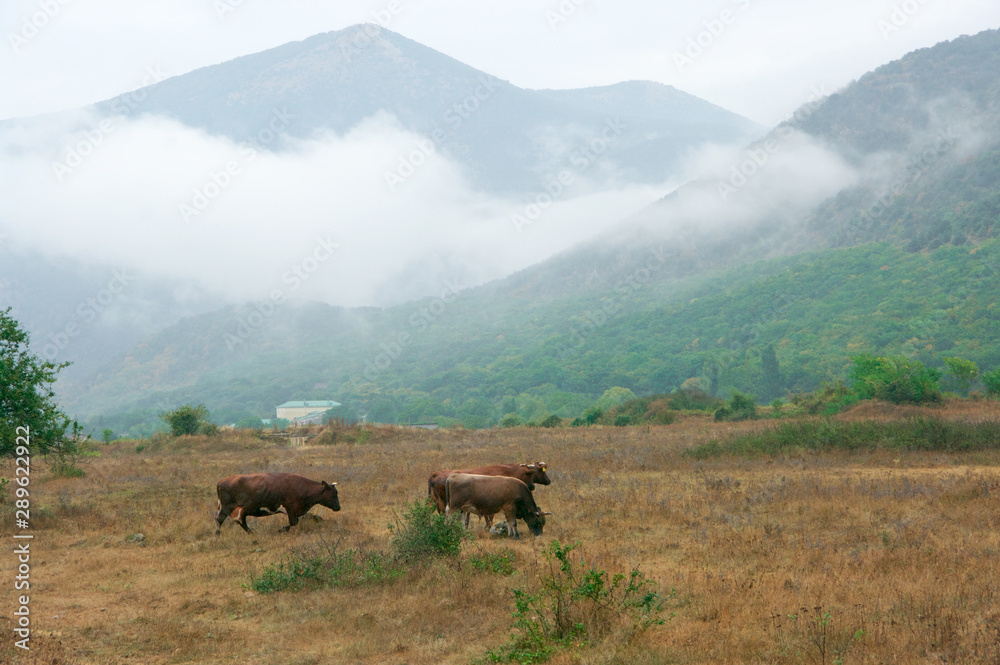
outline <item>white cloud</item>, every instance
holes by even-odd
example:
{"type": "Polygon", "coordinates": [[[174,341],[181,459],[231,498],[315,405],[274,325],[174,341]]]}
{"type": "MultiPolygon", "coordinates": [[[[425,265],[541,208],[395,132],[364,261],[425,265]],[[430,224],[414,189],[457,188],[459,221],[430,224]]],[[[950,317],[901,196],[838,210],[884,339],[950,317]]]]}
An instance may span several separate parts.
{"type": "Polygon", "coordinates": [[[0,181],[4,182],[6,207],[0,225],[18,243],[57,256],[70,256],[181,280],[193,278],[207,289],[239,301],[263,297],[276,288],[288,296],[345,305],[389,304],[437,292],[445,278],[471,285],[510,274],[596,233],[657,198],[663,191],[649,187],[631,187],[575,198],[558,198],[525,232],[517,233],[510,216],[524,204],[475,193],[466,183],[459,167],[437,151],[423,158],[410,176],[390,188],[385,173],[397,171],[400,156],[417,155],[424,138],[403,130],[391,115],[371,117],[343,136],[322,134],[279,153],[207,134],[158,116],[133,120],[75,115],[17,124],[0,136],[0,181]]]}

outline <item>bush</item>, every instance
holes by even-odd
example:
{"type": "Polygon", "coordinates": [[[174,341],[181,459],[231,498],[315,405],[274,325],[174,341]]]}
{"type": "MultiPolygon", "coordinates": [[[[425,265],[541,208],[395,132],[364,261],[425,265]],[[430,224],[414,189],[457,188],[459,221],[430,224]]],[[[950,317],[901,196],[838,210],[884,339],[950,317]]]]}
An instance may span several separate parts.
{"type": "Polygon", "coordinates": [[[758,418],[757,406],[753,397],[736,391],[734,391],[728,403],[716,410],[714,416],[715,421],[739,421],[758,418]]]}
{"type": "Polygon", "coordinates": [[[484,552],[478,555],[472,555],[469,559],[469,563],[474,570],[505,575],[512,575],[515,571],[516,553],[508,547],[498,552],[490,553],[484,552]]]}
{"type": "Polygon", "coordinates": [[[562,420],[558,415],[553,414],[538,423],[539,426],[547,428],[560,427],[562,424],[562,420]]]}
{"type": "Polygon", "coordinates": [[[986,387],[987,394],[992,397],[1000,397],[1000,367],[990,372],[982,373],[981,378],[986,387]]]}
{"type": "Polygon", "coordinates": [[[517,413],[508,413],[502,417],[499,423],[500,428],[507,428],[516,427],[522,425],[523,421],[517,413]]]}
{"type": "Polygon", "coordinates": [[[861,399],[879,399],[898,404],[905,403],[916,403],[941,402],[942,398],[938,384],[941,372],[933,368],[929,368],[919,361],[909,359],[903,356],[877,357],[865,354],[852,357],[854,365],[851,369],[850,376],[854,393],[861,399]]]}
{"type": "Polygon", "coordinates": [[[208,422],[209,414],[208,410],[203,404],[195,406],[189,404],[177,408],[160,415],[161,419],[167,423],[173,436],[192,435],[212,431],[215,426],[208,422]]]}
{"type": "Polygon", "coordinates": [[[445,515],[437,513],[435,505],[427,499],[421,499],[409,504],[400,521],[397,517],[396,524],[388,525],[392,534],[390,546],[395,558],[409,562],[419,561],[442,556],[456,557],[460,553],[462,540],[468,537],[459,515],[445,515]]]}
{"type": "Polygon", "coordinates": [[[627,643],[638,634],[654,625],[662,625],[665,601],[655,590],[656,585],[635,568],[627,575],[620,573],[611,574],[597,567],[587,567],[584,560],[575,565],[570,554],[579,544],[562,546],[557,539],[542,553],[548,564],[548,573],[541,578],[541,588],[533,592],[522,589],[514,589],[515,610],[510,642],[496,650],[489,650],[484,659],[488,662],[538,663],[547,660],[558,650],[576,645],[586,645],[605,638],[612,638],[616,644],[627,643]]]}

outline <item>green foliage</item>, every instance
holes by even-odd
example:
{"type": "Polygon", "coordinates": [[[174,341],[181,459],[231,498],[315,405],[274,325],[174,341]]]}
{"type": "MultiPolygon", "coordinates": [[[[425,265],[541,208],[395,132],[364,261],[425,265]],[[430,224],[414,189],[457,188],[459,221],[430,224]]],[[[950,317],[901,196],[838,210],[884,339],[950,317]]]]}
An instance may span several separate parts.
{"type": "Polygon", "coordinates": [[[512,575],[515,571],[516,553],[507,547],[497,552],[488,553],[486,552],[470,556],[469,563],[474,570],[504,575],[512,575]]]}
{"type": "Polygon", "coordinates": [[[606,411],[627,401],[637,399],[632,390],[618,386],[613,386],[604,391],[600,398],[595,402],[594,407],[606,411]]]}
{"type": "Polygon", "coordinates": [[[948,368],[949,374],[952,381],[961,395],[967,396],[972,383],[976,380],[979,375],[979,366],[974,362],[955,357],[943,357],[942,360],[948,368]]]}
{"type": "Polygon", "coordinates": [[[866,353],[852,357],[853,365],[850,371],[850,377],[854,393],[861,399],[879,399],[895,403],[917,403],[940,402],[942,398],[938,384],[941,372],[933,368],[926,367],[922,362],[901,356],[877,357],[866,353]]]}
{"type": "Polygon", "coordinates": [[[983,373],[981,377],[984,384],[986,386],[987,394],[993,397],[997,397],[1000,396],[1000,367],[990,372],[983,373]]]}
{"type": "Polygon", "coordinates": [[[753,397],[736,391],[734,391],[729,400],[724,406],[720,407],[714,412],[714,421],[739,421],[758,418],[757,406],[753,397]]]}
{"type": "Polygon", "coordinates": [[[202,403],[196,406],[188,404],[162,414],[161,419],[169,425],[172,436],[177,436],[214,433],[214,425],[208,421],[209,411],[202,403]]]}
{"type": "Polygon", "coordinates": [[[114,439],[114,430],[106,428],[102,432],[102,438],[105,444],[111,443],[114,439]]]}
{"type": "Polygon", "coordinates": [[[83,438],[79,424],[67,416],[57,407],[52,386],[59,371],[67,367],[69,363],[52,363],[37,356],[29,349],[29,336],[10,315],[11,308],[0,310],[0,410],[0,457],[14,457],[18,447],[17,438],[25,433],[17,428],[27,428],[30,452],[45,455],[55,454],[58,463],[74,458],[79,443],[83,438]]]}
{"type": "Polygon", "coordinates": [[[538,423],[538,426],[547,428],[551,428],[558,427],[562,426],[562,419],[557,415],[553,414],[538,423]]]}
{"type": "Polygon", "coordinates": [[[390,547],[395,558],[412,563],[438,557],[455,557],[460,553],[462,540],[468,537],[459,515],[445,515],[437,513],[435,505],[426,499],[421,499],[409,504],[404,512],[402,520],[397,519],[395,524],[390,524],[389,528],[392,533],[390,547]]]}
{"type": "Polygon", "coordinates": [[[543,551],[549,571],[541,576],[539,588],[533,591],[513,589],[515,606],[510,642],[500,648],[487,651],[484,660],[488,662],[510,662],[526,664],[544,662],[560,649],[585,646],[604,639],[613,639],[616,644],[627,644],[637,635],[651,627],[664,624],[665,599],[656,591],[656,584],[635,568],[628,575],[621,573],[611,574],[600,568],[588,565],[582,560],[575,562],[571,554],[580,543],[564,546],[556,539],[543,551]]]}
{"type": "Polygon", "coordinates": [[[250,580],[244,586],[262,594],[291,590],[298,590],[328,586],[359,586],[383,583],[399,578],[405,571],[378,550],[364,551],[353,549],[339,552],[335,546],[316,551],[295,550],[280,562],[270,564],[259,573],[252,574],[250,580]]]}
{"type": "Polygon", "coordinates": [[[763,455],[777,456],[789,451],[802,450],[835,450],[864,451],[883,450],[951,452],[964,452],[1000,449],[1000,423],[987,421],[974,423],[925,418],[917,418],[896,422],[861,421],[841,422],[835,420],[786,422],[762,431],[734,436],[721,441],[716,439],[684,453],[700,460],[725,454],[752,457],[763,455]]]}
{"type": "Polygon", "coordinates": [[[500,420],[499,426],[503,428],[507,428],[521,426],[523,422],[517,413],[508,413],[500,420]]]}

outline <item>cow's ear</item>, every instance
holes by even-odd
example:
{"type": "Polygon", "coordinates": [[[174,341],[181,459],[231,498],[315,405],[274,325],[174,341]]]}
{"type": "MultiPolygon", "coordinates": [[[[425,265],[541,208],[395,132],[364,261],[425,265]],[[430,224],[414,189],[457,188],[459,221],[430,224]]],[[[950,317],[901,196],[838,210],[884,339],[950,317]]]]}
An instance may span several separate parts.
{"type": "Polygon", "coordinates": [[[545,471],[546,469],[546,463],[542,462],[538,462],[537,465],[542,471],[545,471]]]}

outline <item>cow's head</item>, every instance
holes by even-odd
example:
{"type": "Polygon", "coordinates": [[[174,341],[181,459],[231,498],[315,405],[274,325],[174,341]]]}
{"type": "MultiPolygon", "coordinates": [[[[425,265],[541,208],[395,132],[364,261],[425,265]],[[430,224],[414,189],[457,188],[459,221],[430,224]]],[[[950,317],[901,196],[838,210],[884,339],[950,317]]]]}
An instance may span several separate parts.
{"type": "Polygon", "coordinates": [[[552,514],[547,512],[542,511],[536,507],[534,510],[530,510],[519,516],[524,521],[531,531],[534,536],[541,536],[545,525],[545,516],[552,514]]]}
{"type": "Polygon", "coordinates": [[[335,511],[340,511],[340,507],[338,495],[336,487],[337,483],[329,483],[321,480],[323,488],[318,503],[335,511]]]}
{"type": "Polygon", "coordinates": [[[543,462],[538,462],[531,464],[521,464],[529,470],[531,481],[536,484],[549,485],[551,482],[546,473],[546,464],[543,462]]]}

